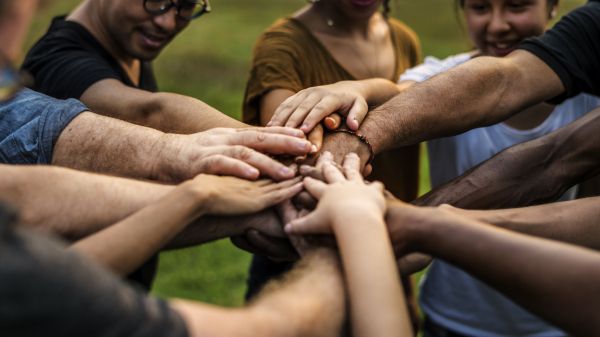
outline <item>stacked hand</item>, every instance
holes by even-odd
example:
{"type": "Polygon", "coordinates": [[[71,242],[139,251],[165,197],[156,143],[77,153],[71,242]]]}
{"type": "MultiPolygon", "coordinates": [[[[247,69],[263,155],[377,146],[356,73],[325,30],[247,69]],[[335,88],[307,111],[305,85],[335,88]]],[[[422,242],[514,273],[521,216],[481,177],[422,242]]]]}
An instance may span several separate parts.
{"type": "Polygon", "coordinates": [[[352,153],[346,156],[341,169],[331,160],[331,154],[325,153],[320,159],[320,164],[325,182],[308,177],[304,179],[304,187],[312,196],[319,200],[317,207],[314,211],[288,223],[285,228],[286,232],[293,234],[331,234],[333,230],[334,219],[349,212],[358,212],[383,218],[386,210],[386,204],[383,193],[383,185],[378,182],[366,184],[359,170],[360,164],[358,156],[352,153]]]}
{"type": "Polygon", "coordinates": [[[186,189],[201,201],[201,206],[206,214],[215,215],[239,215],[250,214],[258,212],[290,199],[302,190],[302,183],[300,177],[277,183],[269,180],[250,181],[233,177],[228,177],[202,174],[180,186],[186,189]]]}
{"type": "Polygon", "coordinates": [[[221,175],[229,175],[252,180],[258,179],[262,175],[267,176],[275,180],[282,180],[294,178],[296,172],[294,167],[288,167],[267,155],[279,155],[302,156],[311,152],[311,143],[305,139],[304,133],[296,129],[281,127],[272,128],[247,128],[241,129],[219,128],[190,135],[166,135],[162,145],[163,152],[154,168],[155,175],[163,180],[178,181],[189,179],[201,173],[221,175]]]}
{"type": "Polygon", "coordinates": [[[281,104],[275,112],[268,126],[279,126],[298,127],[307,134],[309,132],[328,117],[332,119],[325,123],[328,127],[334,129],[340,125],[338,117],[332,114],[336,113],[346,117],[346,124],[352,130],[356,131],[366,116],[368,109],[368,105],[365,99],[358,89],[356,82],[350,81],[344,81],[328,85],[319,86],[305,89],[288,98],[281,104]]]}

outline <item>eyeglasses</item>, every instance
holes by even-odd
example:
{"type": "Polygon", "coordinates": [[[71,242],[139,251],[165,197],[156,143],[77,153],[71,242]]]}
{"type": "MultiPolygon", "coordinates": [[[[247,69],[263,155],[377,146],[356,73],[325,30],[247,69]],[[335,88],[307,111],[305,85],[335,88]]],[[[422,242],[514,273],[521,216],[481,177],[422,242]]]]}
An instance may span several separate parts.
{"type": "Polygon", "coordinates": [[[23,81],[22,77],[15,68],[13,68],[8,60],[0,55],[0,103],[3,103],[12,99],[15,95],[23,86],[23,81]]]}
{"type": "Polygon", "coordinates": [[[209,0],[179,0],[177,3],[172,0],[144,0],[144,8],[150,15],[161,15],[167,12],[175,6],[177,15],[180,19],[188,21],[195,19],[206,13],[211,11],[209,0]]]}

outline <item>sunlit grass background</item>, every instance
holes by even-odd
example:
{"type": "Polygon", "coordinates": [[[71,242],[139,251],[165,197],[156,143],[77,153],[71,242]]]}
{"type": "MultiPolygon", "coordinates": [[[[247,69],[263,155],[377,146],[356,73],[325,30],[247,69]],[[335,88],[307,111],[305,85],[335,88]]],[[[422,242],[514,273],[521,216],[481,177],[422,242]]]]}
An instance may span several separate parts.
{"type": "MultiPolygon", "coordinates": [[[[155,62],[155,69],[160,89],[196,97],[232,116],[239,117],[251,57],[252,47],[257,36],[276,19],[290,14],[307,3],[302,0],[211,0],[213,12],[192,23],[163,53],[155,62]]],[[[231,245],[228,239],[199,247],[161,254],[159,271],[153,291],[159,296],[189,298],[229,306],[240,305],[243,301],[247,269],[251,256],[231,245]]],[[[442,57],[467,50],[471,47],[457,18],[452,0],[392,0],[392,15],[402,20],[414,29],[421,39],[424,54],[442,57]]],[[[80,2],[76,0],[60,0],[42,11],[34,25],[28,42],[29,46],[44,32],[53,16],[67,13],[80,2]]],[[[429,191],[429,178],[427,172],[427,161],[422,157],[420,193],[429,191]]],[[[561,3],[561,14],[585,2],[584,0],[568,0],[561,3]]]]}

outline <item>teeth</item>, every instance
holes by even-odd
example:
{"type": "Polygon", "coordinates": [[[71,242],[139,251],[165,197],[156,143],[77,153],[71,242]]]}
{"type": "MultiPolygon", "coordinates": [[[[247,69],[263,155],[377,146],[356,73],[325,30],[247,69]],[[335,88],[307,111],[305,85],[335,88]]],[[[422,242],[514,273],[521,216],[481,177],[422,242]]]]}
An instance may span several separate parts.
{"type": "Polygon", "coordinates": [[[496,43],[495,46],[500,49],[505,49],[510,47],[511,45],[507,43],[496,43]]]}

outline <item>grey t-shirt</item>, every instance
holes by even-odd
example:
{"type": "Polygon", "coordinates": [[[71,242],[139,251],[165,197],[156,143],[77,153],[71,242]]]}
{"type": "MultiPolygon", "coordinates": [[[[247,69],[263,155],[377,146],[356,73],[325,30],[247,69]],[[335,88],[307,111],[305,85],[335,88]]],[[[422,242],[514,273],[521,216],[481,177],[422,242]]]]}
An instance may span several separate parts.
{"type": "Polygon", "coordinates": [[[67,251],[57,242],[37,234],[14,228],[4,208],[0,205],[0,336],[21,337],[156,337],[184,337],[188,335],[185,325],[181,317],[162,300],[149,297],[128,286],[117,277],[76,253],[67,251]]]}

